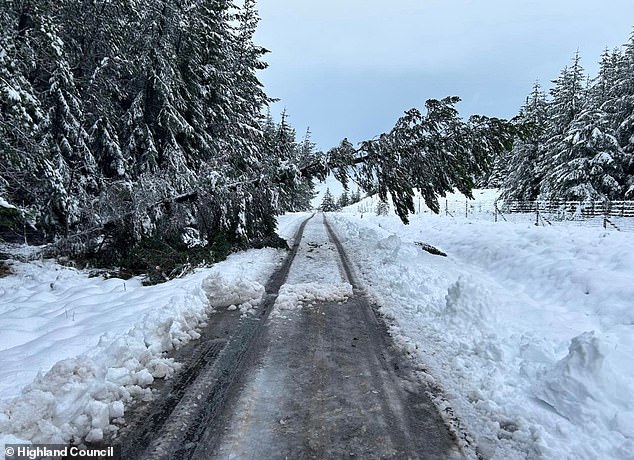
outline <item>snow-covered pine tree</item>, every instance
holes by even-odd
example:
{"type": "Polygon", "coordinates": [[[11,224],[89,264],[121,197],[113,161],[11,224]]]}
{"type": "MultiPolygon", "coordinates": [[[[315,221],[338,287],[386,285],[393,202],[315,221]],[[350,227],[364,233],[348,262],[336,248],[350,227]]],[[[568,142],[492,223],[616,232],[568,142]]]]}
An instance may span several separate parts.
{"type": "Polygon", "coordinates": [[[619,59],[616,68],[616,83],[614,87],[614,115],[613,124],[617,140],[623,151],[622,167],[623,175],[620,181],[625,199],[634,199],[634,193],[634,31],[625,47],[623,54],[614,58],[619,59]]]}
{"type": "Polygon", "coordinates": [[[34,205],[38,200],[41,183],[41,173],[42,159],[46,151],[43,140],[43,126],[47,115],[29,78],[34,71],[36,63],[33,59],[32,38],[29,32],[32,22],[29,15],[11,8],[0,8],[0,178],[4,191],[3,196],[8,202],[19,205],[34,205]]]}
{"type": "Polygon", "coordinates": [[[97,162],[101,173],[107,178],[114,180],[124,180],[128,178],[129,171],[126,159],[123,154],[118,136],[116,127],[112,125],[111,121],[108,117],[102,116],[95,122],[90,131],[91,150],[95,153],[97,162]]]}
{"type": "Polygon", "coordinates": [[[99,191],[99,178],[96,164],[88,145],[88,135],[84,128],[85,121],[81,94],[75,82],[70,63],[71,58],[61,37],[63,28],[59,21],[64,21],[64,15],[58,15],[54,5],[44,2],[30,4],[15,15],[20,31],[13,39],[14,46],[22,48],[21,56],[30,58],[31,69],[27,77],[33,92],[33,100],[37,99],[39,108],[46,115],[40,120],[41,141],[32,165],[40,179],[36,194],[29,203],[39,208],[40,219],[50,234],[66,234],[82,220],[82,210],[99,191]]]}
{"type": "Polygon", "coordinates": [[[301,169],[302,165],[312,161],[317,157],[318,153],[315,149],[315,144],[311,141],[311,137],[310,129],[307,129],[302,141],[298,143],[294,143],[294,148],[291,156],[286,159],[280,170],[284,176],[278,176],[278,185],[280,195],[285,194],[288,198],[288,206],[286,210],[291,211],[305,211],[311,209],[311,200],[315,197],[314,185],[311,177],[308,177],[302,174],[301,169]]]}
{"type": "Polygon", "coordinates": [[[554,85],[550,92],[553,101],[548,106],[549,128],[553,138],[548,141],[550,143],[556,143],[566,132],[568,128],[575,118],[581,111],[586,97],[586,93],[584,85],[586,78],[581,62],[581,58],[578,51],[572,59],[572,66],[564,68],[557,79],[553,81],[554,85]]]}
{"type": "MultiPolygon", "coordinates": [[[[275,174],[280,182],[286,185],[283,187],[279,187],[277,191],[278,200],[277,205],[279,212],[294,211],[294,196],[296,189],[298,173],[297,168],[297,161],[298,148],[295,130],[288,124],[286,111],[284,110],[281,115],[279,124],[273,124],[273,131],[267,134],[266,144],[269,150],[263,153],[267,159],[267,167],[269,175],[275,174]]],[[[269,129],[272,121],[267,121],[267,129],[269,129]]]]}
{"type": "MultiPolygon", "coordinates": [[[[218,222],[224,222],[220,228],[206,228],[207,233],[226,232],[234,239],[262,239],[274,233],[276,211],[274,205],[276,193],[274,163],[264,156],[261,112],[268,100],[255,73],[267,65],[260,59],[267,51],[253,44],[253,36],[258,20],[254,2],[248,1],[239,9],[233,2],[224,0],[207,0],[200,3],[200,23],[196,33],[201,37],[202,63],[206,73],[203,85],[205,95],[203,99],[209,134],[213,141],[211,145],[211,162],[218,164],[212,171],[220,172],[225,182],[217,182],[218,204],[210,207],[220,209],[226,206],[228,211],[218,222]],[[233,187],[224,199],[221,187],[233,187]],[[235,187],[232,183],[240,183],[235,187]]],[[[207,196],[214,201],[214,191],[207,196]]],[[[207,207],[207,203],[199,203],[199,207],[207,207]]]]}
{"type": "Polygon", "coordinates": [[[297,163],[298,174],[295,178],[294,207],[296,211],[306,211],[312,209],[311,200],[316,196],[315,187],[312,178],[301,173],[302,166],[313,162],[323,154],[316,149],[316,145],[311,139],[311,131],[308,127],[302,140],[297,146],[296,165],[297,163]]]}
{"type": "Polygon", "coordinates": [[[359,189],[355,189],[357,190],[353,191],[350,197],[350,204],[359,203],[357,202],[361,201],[361,194],[359,189]]]}
{"type": "Polygon", "coordinates": [[[376,215],[380,216],[384,216],[388,215],[390,207],[388,203],[384,200],[380,200],[377,204],[375,209],[376,215]]]}
{"type": "Polygon", "coordinates": [[[571,142],[570,129],[575,118],[579,116],[586,100],[586,90],[584,86],[585,76],[578,51],[573,58],[572,65],[563,69],[550,92],[552,99],[548,107],[548,122],[546,126],[546,133],[547,137],[544,154],[536,167],[537,176],[544,176],[540,189],[540,197],[552,199],[561,198],[557,194],[562,190],[559,186],[560,181],[554,171],[562,172],[563,165],[571,159],[571,142]]]}
{"type": "Polygon", "coordinates": [[[336,211],[337,207],[333,196],[331,193],[329,188],[327,188],[321,203],[318,209],[324,212],[329,212],[336,211]]]}
{"type": "Polygon", "coordinates": [[[606,50],[602,56],[598,75],[588,89],[582,110],[571,123],[565,141],[568,147],[559,154],[563,156],[554,170],[550,171],[546,181],[551,184],[553,194],[559,198],[573,200],[612,200],[621,198],[621,186],[619,182],[622,178],[623,152],[616,137],[614,122],[616,114],[616,101],[614,89],[617,83],[618,73],[617,65],[620,53],[609,54],[606,50]]]}
{"type": "MultiPolygon", "coordinates": [[[[539,82],[535,82],[533,88],[517,118],[518,123],[531,127],[523,139],[517,139],[510,154],[508,162],[505,168],[506,173],[501,185],[503,186],[502,198],[508,200],[535,200],[539,194],[541,183],[543,176],[537,166],[544,163],[543,157],[545,145],[547,114],[548,105],[545,94],[542,90],[539,82]]],[[[503,165],[499,164],[498,168],[502,169],[503,165]]]]}
{"type": "Polygon", "coordinates": [[[386,201],[389,193],[394,205],[394,210],[403,222],[408,222],[408,214],[414,212],[414,190],[419,190],[429,208],[439,212],[438,196],[456,189],[470,197],[474,183],[473,178],[481,176],[490,168],[493,157],[500,152],[511,148],[513,139],[520,129],[503,120],[478,116],[473,116],[467,121],[462,120],[454,106],[460,99],[456,97],[449,97],[442,100],[430,100],[426,102],[427,113],[423,114],[416,109],[408,110],[389,133],[383,134],[376,139],[362,142],[358,150],[351,148],[339,149],[350,164],[359,164],[356,180],[367,193],[378,193],[380,199],[386,201]]]}
{"type": "Polygon", "coordinates": [[[584,201],[597,200],[609,200],[618,199],[622,193],[618,180],[621,176],[622,151],[609,125],[607,114],[598,108],[590,105],[577,116],[569,128],[566,138],[558,144],[557,165],[549,171],[545,179],[544,193],[553,198],[584,201]]]}
{"type": "Polygon", "coordinates": [[[257,76],[257,72],[266,69],[269,65],[262,59],[269,51],[255,44],[254,37],[259,21],[255,0],[243,0],[243,4],[235,16],[237,24],[233,32],[234,54],[234,63],[231,70],[234,86],[232,94],[237,108],[234,115],[240,130],[237,137],[243,142],[237,149],[247,152],[259,162],[263,161],[262,154],[257,149],[262,137],[261,125],[263,121],[262,111],[271,100],[265,93],[262,85],[257,76]]]}
{"type": "Polygon", "coordinates": [[[276,124],[269,112],[266,116],[263,127],[262,155],[267,159],[265,172],[271,179],[271,185],[277,198],[275,204],[275,209],[278,214],[289,211],[304,211],[311,208],[311,201],[315,194],[314,186],[310,177],[302,175],[301,168],[302,164],[313,161],[316,155],[315,145],[310,138],[310,129],[307,130],[302,141],[298,143],[295,137],[295,131],[288,122],[286,111],[282,111],[280,122],[276,124]]]}
{"type": "Polygon", "coordinates": [[[337,200],[337,205],[338,209],[340,209],[349,205],[350,201],[347,190],[344,190],[337,200]]]}
{"type": "Polygon", "coordinates": [[[599,71],[597,76],[592,82],[591,88],[589,90],[589,95],[595,102],[593,103],[609,114],[615,110],[614,103],[618,94],[617,87],[619,80],[620,68],[623,58],[620,48],[617,48],[611,52],[605,49],[601,56],[599,63],[599,71]]]}
{"type": "Polygon", "coordinates": [[[141,22],[143,8],[140,0],[102,2],[97,9],[91,0],[57,2],[65,4],[65,23],[63,39],[69,54],[73,57],[73,71],[75,82],[81,93],[87,130],[90,137],[90,148],[105,182],[114,183],[125,180],[129,185],[135,176],[133,169],[134,161],[125,154],[125,146],[122,140],[124,130],[121,122],[130,106],[140,69],[141,58],[140,36],[145,26],[141,22]]]}
{"type": "Polygon", "coordinates": [[[98,191],[96,163],[88,146],[88,135],[84,128],[83,114],[80,100],[76,94],[72,76],[66,62],[61,58],[58,68],[54,70],[50,78],[51,86],[47,92],[50,106],[48,118],[46,139],[54,162],[48,163],[50,168],[45,177],[52,183],[51,201],[47,209],[52,212],[44,217],[50,231],[61,225],[65,237],[80,222],[83,209],[98,191]]]}

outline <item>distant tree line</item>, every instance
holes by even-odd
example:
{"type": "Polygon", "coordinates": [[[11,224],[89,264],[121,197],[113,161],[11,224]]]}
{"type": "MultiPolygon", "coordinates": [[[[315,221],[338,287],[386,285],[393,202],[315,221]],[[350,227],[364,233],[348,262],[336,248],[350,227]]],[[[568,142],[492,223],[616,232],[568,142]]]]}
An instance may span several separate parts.
{"type": "Polygon", "coordinates": [[[607,200],[634,199],[634,33],[628,44],[611,51],[606,50],[601,57],[598,75],[593,78],[586,76],[581,65],[579,53],[574,56],[570,66],[565,67],[553,84],[548,97],[537,82],[515,121],[531,126],[530,134],[515,143],[513,149],[497,156],[491,175],[483,182],[491,186],[503,187],[503,198],[514,200],[556,199],[573,200],[607,200]]]}
{"type": "Polygon", "coordinates": [[[327,188],[322,199],[322,201],[318,209],[324,212],[338,211],[347,206],[357,203],[361,200],[361,192],[357,189],[350,194],[347,190],[343,190],[339,198],[335,199],[329,188],[327,188]]]}

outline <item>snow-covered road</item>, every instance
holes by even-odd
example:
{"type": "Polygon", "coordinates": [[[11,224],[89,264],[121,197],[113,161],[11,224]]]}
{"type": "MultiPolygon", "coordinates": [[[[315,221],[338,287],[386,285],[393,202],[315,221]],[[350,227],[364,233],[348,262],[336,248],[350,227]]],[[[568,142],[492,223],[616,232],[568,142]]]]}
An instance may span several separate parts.
{"type": "Polygon", "coordinates": [[[230,401],[221,421],[198,445],[194,458],[258,459],[263,458],[451,458],[460,454],[436,409],[425,393],[426,388],[416,381],[407,368],[411,362],[391,349],[389,340],[363,295],[353,295],[354,280],[349,280],[349,271],[319,215],[308,222],[296,257],[260,340],[256,343],[251,365],[241,378],[238,391],[230,401]]]}

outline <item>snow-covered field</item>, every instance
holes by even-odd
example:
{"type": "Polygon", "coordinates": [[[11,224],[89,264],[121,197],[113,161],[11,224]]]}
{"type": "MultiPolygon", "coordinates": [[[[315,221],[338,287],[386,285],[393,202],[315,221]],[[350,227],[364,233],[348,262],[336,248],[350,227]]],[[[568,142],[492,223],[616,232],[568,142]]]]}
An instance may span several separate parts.
{"type": "Polygon", "coordinates": [[[356,204],[331,217],[363,280],[387,317],[393,319],[392,332],[407,349],[416,355],[427,371],[427,378],[441,387],[459,419],[475,439],[484,459],[634,459],[634,276],[634,244],[630,234],[596,228],[572,226],[538,227],[530,223],[506,223],[422,214],[414,216],[406,227],[393,215],[378,217],[372,212],[360,213],[356,204]],[[425,253],[415,242],[429,243],[448,253],[446,258],[425,253]]]}
{"type": "MultiPolygon", "coordinates": [[[[238,253],[208,269],[201,269],[188,276],[155,286],[144,287],[139,280],[89,278],[87,273],[44,260],[27,263],[11,261],[12,275],[0,279],[0,427],[0,445],[11,442],[66,442],[71,439],[99,440],[111,427],[110,420],[124,415],[126,404],[133,398],[152,398],[151,384],[155,378],[169,378],[180,365],[164,356],[164,352],[199,337],[198,330],[209,320],[213,321],[213,308],[235,307],[247,311],[257,305],[264,291],[263,285],[284,255],[283,251],[263,249],[238,253]]],[[[280,225],[282,233],[292,234],[302,216],[291,216],[280,225]]]]}

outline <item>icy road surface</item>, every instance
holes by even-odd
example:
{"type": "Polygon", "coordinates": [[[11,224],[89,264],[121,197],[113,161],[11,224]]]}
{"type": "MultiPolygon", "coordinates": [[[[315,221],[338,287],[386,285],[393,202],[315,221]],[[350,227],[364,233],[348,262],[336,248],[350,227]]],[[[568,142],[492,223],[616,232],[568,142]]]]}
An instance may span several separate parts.
{"type": "Polygon", "coordinates": [[[355,280],[347,259],[319,214],[308,222],[295,259],[286,282],[281,288],[273,310],[264,326],[263,332],[254,344],[247,369],[240,377],[222,412],[199,442],[193,458],[251,459],[320,458],[462,458],[461,454],[433,404],[425,394],[426,389],[413,376],[409,361],[396,351],[355,280]]]}

